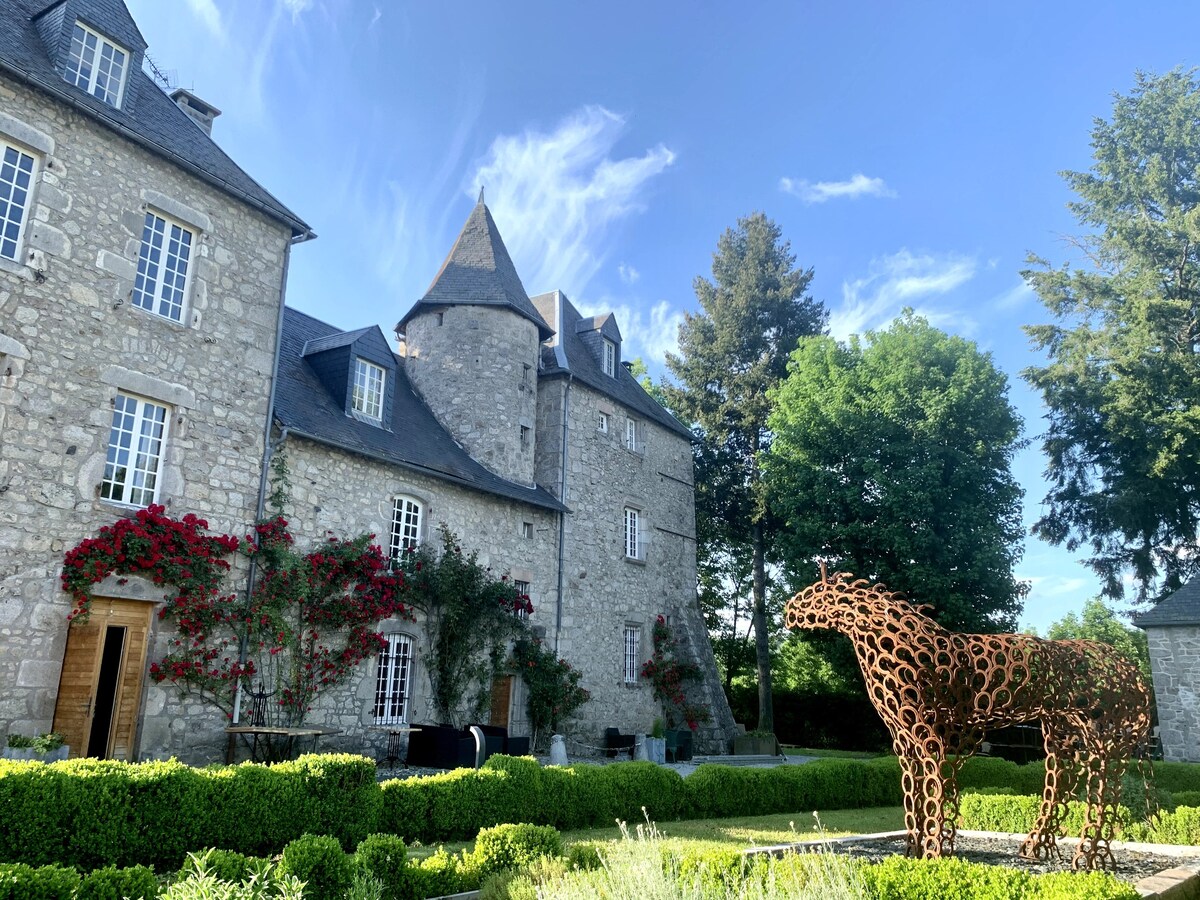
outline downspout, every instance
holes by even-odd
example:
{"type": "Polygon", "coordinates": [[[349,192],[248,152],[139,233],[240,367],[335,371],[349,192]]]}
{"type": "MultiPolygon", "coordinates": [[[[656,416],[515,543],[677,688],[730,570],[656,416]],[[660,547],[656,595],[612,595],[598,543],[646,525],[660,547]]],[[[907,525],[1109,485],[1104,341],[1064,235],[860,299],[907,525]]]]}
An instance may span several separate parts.
{"type": "MultiPolygon", "coordinates": [[[[289,239],[285,246],[279,297],[279,310],[276,323],[275,340],[266,418],[264,426],[264,448],[255,516],[256,522],[263,518],[271,460],[276,449],[287,439],[287,428],[283,429],[278,440],[273,445],[271,438],[282,344],[282,333],[291,251],[293,245],[315,238],[314,232],[308,231],[289,239]]],[[[242,695],[242,681],[239,677],[235,687],[232,721],[234,726],[239,725],[242,695]]],[[[251,556],[249,564],[246,586],[246,599],[248,604],[254,587],[257,565],[257,556],[251,556]]],[[[248,633],[244,631],[239,640],[239,668],[244,667],[248,654],[248,633]]],[[[232,763],[236,737],[230,734],[227,749],[227,762],[232,763]]]]}
{"type": "MultiPolygon", "coordinates": [[[[565,521],[566,510],[559,512],[557,575],[557,593],[554,649],[557,655],[562,624],[564,591],[565,521]]],[[[559,501],[565,508],[567,504],[568,441],[569,433],[569,405],[570,391],[573,375],[568,372],[563,394],[561,435],[562,449],[561,454],[560,487],[559,501]]]]}

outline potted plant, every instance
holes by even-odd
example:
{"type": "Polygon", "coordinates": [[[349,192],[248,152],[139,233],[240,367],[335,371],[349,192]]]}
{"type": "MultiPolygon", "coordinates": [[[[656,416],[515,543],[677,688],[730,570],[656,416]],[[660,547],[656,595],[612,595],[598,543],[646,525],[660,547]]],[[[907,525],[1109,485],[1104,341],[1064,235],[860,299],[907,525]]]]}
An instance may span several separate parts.
{"type": "Polygon", "coordinates": [[[663,764],[666,760],[666,744],[663,718],[655,718],[651,733],[646,739],[646,753],[649,761],[663,764]]]}
{"type": "Polygon", "coordinates": [[[69,747],[65,744],[63,735],[55,732],[48,732],[35,737],[16,734],[8,735],[6,747],[2,748],[1,758],[19,760],[37,760],[45,763],[68,759],[69,747]]]}

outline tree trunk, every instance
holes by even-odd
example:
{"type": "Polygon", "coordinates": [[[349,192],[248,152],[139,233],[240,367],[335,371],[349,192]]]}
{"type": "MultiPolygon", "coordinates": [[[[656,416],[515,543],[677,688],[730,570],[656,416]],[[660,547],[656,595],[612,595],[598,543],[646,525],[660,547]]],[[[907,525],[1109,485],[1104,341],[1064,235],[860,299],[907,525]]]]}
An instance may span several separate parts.
{"type": "Polygon", "coordinates": [[[754,523],[752,534],[753,622],[755,636],[758,679],[759,713],[758,730],[774,731],[770,645],[770,625],[767,614],[765,595],[765,540],[763,523],[760,519],[754,523]]]}

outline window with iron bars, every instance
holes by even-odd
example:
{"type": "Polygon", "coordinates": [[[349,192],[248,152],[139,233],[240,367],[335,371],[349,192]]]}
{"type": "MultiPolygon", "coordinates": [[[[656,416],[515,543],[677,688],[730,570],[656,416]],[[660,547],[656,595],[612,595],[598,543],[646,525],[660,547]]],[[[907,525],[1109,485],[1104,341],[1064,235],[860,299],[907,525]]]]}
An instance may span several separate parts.
{"type": "Polygon", "coordinates": [[[407,724],[411,675],[412,640],[408,635],[393,633],[384,636],[387,645],[379,652],[378,660],[377,681],[373,713],[375,725],[407,724]]]}

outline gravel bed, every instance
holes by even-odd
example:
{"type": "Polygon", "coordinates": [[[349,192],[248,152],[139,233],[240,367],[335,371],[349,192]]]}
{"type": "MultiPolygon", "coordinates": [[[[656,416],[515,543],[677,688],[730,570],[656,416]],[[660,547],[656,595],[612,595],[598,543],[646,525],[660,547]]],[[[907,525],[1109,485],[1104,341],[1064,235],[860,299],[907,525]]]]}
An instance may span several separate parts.
{"type": "MultiPolygon", "coordinates": [[[[955,856],[968,861],[1021,869],[1034,874],[1063,871],[1070,871],[1074,846],[1064,841],[1059,842],[1060,858],[1038,861],[1025,860],[1017,856],[1021,838],[1003,839],[960,835],[955,840],[955,856]]],[[[1167,869],[1183,866],[1195,869],[1200,867],[1200,857],[1169,856],[1127,849],[1114,849],[1117,868],[1109,872],[1124,881],[1134,883],[1167,869]]],[[[842,843],[836,846],[836,852],[877,861],[893,855],[903,855],[905,851],[904,837],[891,839],[884,838],[842,843]]]]}

